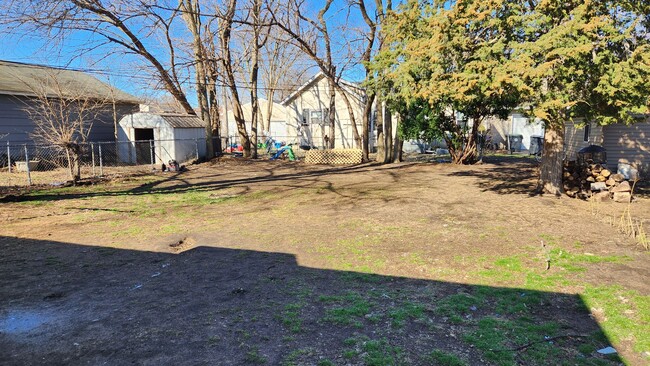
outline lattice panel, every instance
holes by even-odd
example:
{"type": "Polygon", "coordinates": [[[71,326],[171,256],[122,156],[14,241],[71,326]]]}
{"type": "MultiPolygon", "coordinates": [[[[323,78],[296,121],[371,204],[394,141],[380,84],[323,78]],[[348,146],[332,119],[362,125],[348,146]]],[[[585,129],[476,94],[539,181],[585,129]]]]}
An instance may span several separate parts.
{"type": "Polygon", "coordinates": [[[308,164],[339,165],[349,165],[360,164],[362,161],[362,150],[356,149],[334,149],[332,150],[313,150],[307,151],[305,161],[308,164]]]}

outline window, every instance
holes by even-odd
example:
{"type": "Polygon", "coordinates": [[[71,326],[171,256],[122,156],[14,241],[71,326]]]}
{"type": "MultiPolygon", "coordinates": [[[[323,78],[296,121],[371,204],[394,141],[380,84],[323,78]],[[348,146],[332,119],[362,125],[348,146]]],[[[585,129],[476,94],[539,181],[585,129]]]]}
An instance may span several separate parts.
{"type": "Polygon", "coordinates": [[[584,134],[583,141],[585,142],[589,142],[590,140],[590,124],[586,124],[584,130],[584,134]]]}
{"type": "Polygon", "coordinates": [[[321,110],[312,110],[310,114],[310,123],[313,124],[322,124],[323,120],[323,111],[321,110]]]}

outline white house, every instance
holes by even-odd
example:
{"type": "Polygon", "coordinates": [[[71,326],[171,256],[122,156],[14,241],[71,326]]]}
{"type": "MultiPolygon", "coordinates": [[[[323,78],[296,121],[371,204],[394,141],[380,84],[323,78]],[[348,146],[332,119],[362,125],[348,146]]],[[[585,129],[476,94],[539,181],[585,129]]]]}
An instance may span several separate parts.
{"type": "Polygon", "coordinates": [[[118,153],[120,161],[134,164],[167,163],[170,159],[182,163],[206,156],[205,125],[203,121],[196,116],[185,114],[162,114],[142,112],[125,115],[119,122],[118,137],[118,153]]]}
{"type": "MultiPolygon", "coordinates": [[[[291,134],[287,128],[287,116],[285,107],[279,103],[271,102],[271,115],[269,131],[264,131],[264,126],[268,120],[269,102],[265,99],[258,99],[258,134],[261,138],[265,132],[280,141],[290,142],[296,138],[295,134],[291,134]]],[[[227,131],[222,132],[225,136],[237,138],[238,134],[233,112],[232,110],[228,110],[227,115],[227,131]]],[[[252,104],[249,102],[242,105],[246,128],[249,135],[251,131],[252,108],[252,104]]]]}
{"type": "MultiPolygon", "coordinates": [[[[297,89],[280,103],[285,107],[287,124],[287,129],[290,135],[296,136],[299,144],[313,146],[320,148],[326,146],[325,140],[335,137],[335,148],[354,148],[354,143],[352,125],[347,105],[342,94],[337,90],[335,102],[336,108],[335,114],[336,118],[335,131],[331,131],[328,119],[329,109],[330,91],[327,79],[323,73],[319,73],[297,89]]],[[[363,104],[366,97],[364,89],[356,83],[341,80],[340,82],[351,105],[359,134],[362,134],[362,122],[363,104]]]]}

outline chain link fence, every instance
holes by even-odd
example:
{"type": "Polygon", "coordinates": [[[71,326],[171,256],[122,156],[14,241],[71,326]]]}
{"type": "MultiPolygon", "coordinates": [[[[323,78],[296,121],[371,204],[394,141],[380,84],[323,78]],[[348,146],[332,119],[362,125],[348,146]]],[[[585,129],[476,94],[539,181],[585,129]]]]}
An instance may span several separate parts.
{"type": "MultiPolygon", "coordinates": [[[[204,158],[207,150],[205,139],[157,140],[119,142],[91,142],[68,147],[52,145],[43,145],[31,143],[15,144],[8,142],[0,148],[0,187],[11,187],[31,185],[60,185],[71,180],[76,173],[82,178],[99,177],[149,172],[162,169],[162,164],[169,165],[169,161],[175,161],[180,165],[204,158]]],[[[228,145],[228,138],[223,138],[220,145],[224,151],[228,145]]],[[[219,142],[216,138],[213,142],[213,148],[219,146],[219,142]]]]}
{"type": "MultiPolygon", "coordinates": [[[[175,161],[179,164],[186,164],[206,157],[207,146],[206,139],[153,140],[117,142],[89,142],[69,147],[41,144],[29,143],[6,142],[0,145],[0,187],[17,187],[33,185],[45,185],[60,186],[73,179],[74,175],[79,175],[80,179],[146,173],[162,170],[162,164],[169,166],[169,161],[175,161]]],[[[327,142],[319,138],[312,138],[310,142],[300,144],[296,136],[275,136],[270,139],[265,136],[259,136],[257,144],[259,158],[272,157],[286,145],[291,145],[296,157],[302,158],[307,150],[304,145],[321,150],[327,142]]],[[[222,154],[238,156],[244,152],[238,134],[229,137],[213,138],[212,145],[216,156],[222,154]]]]}

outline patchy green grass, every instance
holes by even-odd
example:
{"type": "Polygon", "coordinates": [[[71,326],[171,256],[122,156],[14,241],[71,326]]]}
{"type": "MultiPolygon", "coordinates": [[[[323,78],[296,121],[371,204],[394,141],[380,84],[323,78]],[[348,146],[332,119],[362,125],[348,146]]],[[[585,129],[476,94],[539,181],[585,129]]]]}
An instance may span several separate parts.
{"type": "Polygon", "coordinates": [[[424,361],[429,365],[434,366],[467,366],[467,363],[466,363],[456,355],[438,350],[434,350],[428,354],[424,357],[424,361]]]}
{"type": "Polygon", "coordinates": [[[264,355],[260,354],[260,353],[257,347],[253,347],[248,351],[246,352],[245,359],[247,362],[257,364],[264,364],[267,362],[267,358],[264,355]]]}
{"type": "Polygon", "coordinates": [[[402,304],[401,304],[388,312],[388,315],[391,320],[393,326],[398,327],[402,327],[406,320],[423,319],[425,309],[424,305],[412,302],[407,302],[402,304]]]}
{"type": "Polygon", "coordinates": [[[589,286],[584,291],[581,296],[586,305],[592,312],[602,316],[599,323],[607,337],[613,342],[620,342],[624,340],[632,341],[634,345],[634,350],[638,352],[650,352],[650,296],[644,296],[635,291],[627,290],[619,286],[589,286]]]}
{"type": "Polygon", "coordinates": [[[365,336],[361,336],[356,338],[349,338],[344,341],[344,346],[353,347],[343,351],[343,358],[351,360],[354,359],[359,359],[367,366],[390,366],[405,365],[403,354],[403,350],[399,347],[392,345],[388,340],[384,338],[376,340],[371,339],[365,336]]]}
{"type": "MultiPolygon", "coordinates": [[[[556,334],[560,326],[554,322],[540,323],[525,317],[514,320],[508,320],[491,317],[485,317],[477,322],[477,329],[466,334],[463,339],[484,352],[485,358],[500,365],[517,365],[514,349],[531,342],[539,341],[556,334]]],[[[521,359],[525,360],[524,364],[543,364],[544,360],[559,359],[560,353],[559,348],[550,343],[545,342],[532,345],[525,352],[520,354],[521,359]]]]}
{"type": "Polygon", "coordinates": [[[293,333],[298,333],[302,331],[302,324],[303,322],[300,314],[304,305],[302,303],[286,304],[281,314],[281,321],[283,325],[293,333]]]}
{"type": "Polygon", "coordinates": [[[328,309],[323,320],[329,322],[340,325],[352,325],[359,328],[363,326],[364,317],[369,314],[373,304],[355,292],[348,292],[347,294],[339,296],[322,296],[318,299],[325,303],[333,303],[337,305],[328,309]]]}
{"type": "Polygon", "coordinates": [[[435,311],[438,314],[449,318],[452,323],[463,323],[463,317],[471,312],[473,307],[478,307],[483,300],[469,294],[455,294],[440,300],[437,304],[435,311]]]}

